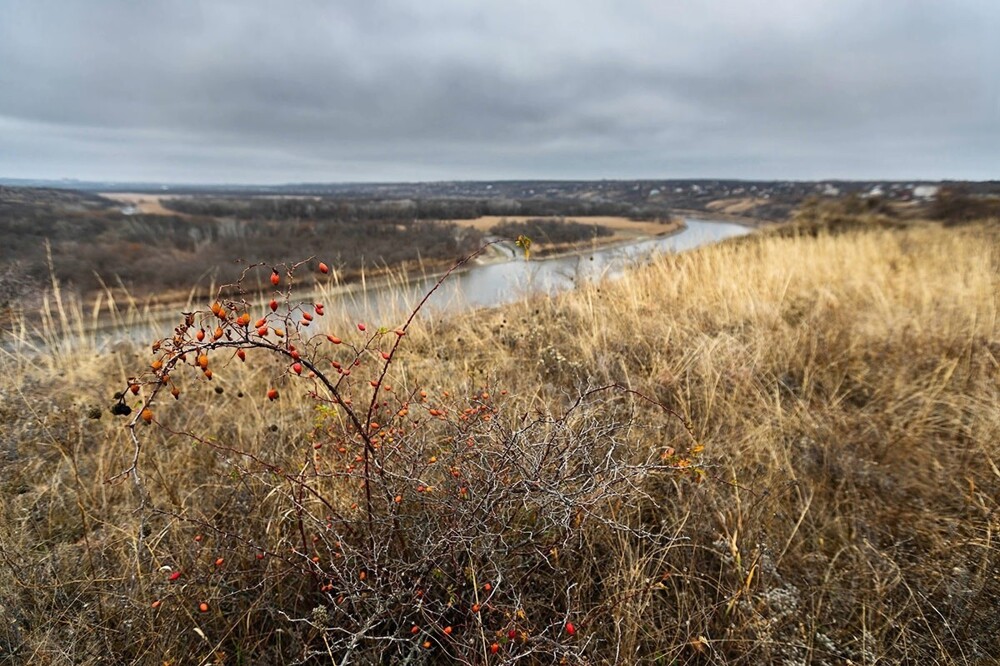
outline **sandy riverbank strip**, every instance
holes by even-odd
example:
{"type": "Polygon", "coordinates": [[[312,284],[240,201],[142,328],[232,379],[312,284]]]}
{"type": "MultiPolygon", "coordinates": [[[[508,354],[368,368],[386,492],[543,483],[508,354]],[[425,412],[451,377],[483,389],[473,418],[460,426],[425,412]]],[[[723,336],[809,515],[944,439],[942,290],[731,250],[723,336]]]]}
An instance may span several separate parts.
{"type": "Polygon", "coordinates": [[[461,227],[471,228],[487,233],[495,226],[502,222],[525,222],[531,220],[544,220],[548,221],[559,220],[584,224],[591,224],[606,227],[613,231],[616,238],[630,238],[660,236],[672,233],[679,229],[683,228],[683,220],[677,217],[665,222],[661,222],[653,220],[633,220],[625,217],[605,216],[510,216],[483,216],[476,218],[446,220],[461,227]]]}

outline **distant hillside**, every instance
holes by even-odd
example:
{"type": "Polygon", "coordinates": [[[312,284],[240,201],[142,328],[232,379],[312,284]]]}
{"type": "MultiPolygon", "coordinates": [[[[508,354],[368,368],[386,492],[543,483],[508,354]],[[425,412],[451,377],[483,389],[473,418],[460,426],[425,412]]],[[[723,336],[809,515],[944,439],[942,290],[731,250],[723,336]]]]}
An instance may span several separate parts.
{"type": "Polygon", "coordinates": [[[20,295],[50,284],[50,268],[61,283],[85,294],[101,289],[103,283],[125,286],[136,295],[147,296],[175,289],[209,285],[224,267],[237,260],[281,263],[319,254],[345,278],[364,267],[370,271],[408,261],[424,260],[432,269],[436,262],[450,262],[480,245],[480,232],[445,223],[416,221],[411,217],[394,217],[309,220],[283,217],[239,221],[230,217],[125,214],[116,203],[93,194],[62,190],[2,187],[0,191],[0,258],[6,267],[16,267],[20,295]]]}
{"type": "MultiPolygon", "coordinates": [[[[477,199],[495,202],[573,202],[592,206],[597,210],[610,205],[626,205],[662,213],[680,210],[733,213],[747,217],[768,220],[783,220],[808,197],[835,198],[848,195],[875,197],[897,202],[920,201],[929,192],[942,188],[960,187],[974,196],[1000,196],[1000,181],[902,181],[880,180],[849,181],[839,180],[800,181],[786,180],[687,179],[577,180],[532,180],[452,181],[396,183],[295,183],[272,185],[125,183],[121,182],[20,180],[0,178],[0,184],[40,185],[94,192],[137,192],[167,195],[207,195],[245,198],[271,196],[379,200],[477,199]]],[[[623,214],[618,211],[592,214],[623,214]]]]}

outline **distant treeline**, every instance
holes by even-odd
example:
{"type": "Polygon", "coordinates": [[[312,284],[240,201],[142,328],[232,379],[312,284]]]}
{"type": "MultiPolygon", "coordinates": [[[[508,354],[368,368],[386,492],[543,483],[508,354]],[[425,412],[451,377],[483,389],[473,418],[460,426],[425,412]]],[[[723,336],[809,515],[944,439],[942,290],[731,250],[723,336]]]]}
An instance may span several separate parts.
{"type": "Polygon", "coordinates": [[[503,220],[490,228],[490,234],[510,238],[515,238],[523,234],[535,242],[555,245],[575,242],[613,235],[613,231],[605,226],[594,224],[586,224],[570,220],[558,219],[535,219],[521,221],[503,220]]]}
{"type": "Polygon", "coordinates": [[[229,217],[244,220],[380,220],[384,219],[445,220],[474,219],[483,216],[527,216],[554,217],[619,216],[634,219],[656,219],[669,217],[669,211],[662,207],[637,205],[624,202],[566,200],[461,199],[393,200],[353,200],[334,198],[301,198],[255,197],[237,198],[200,196],[189,198],[178,198],[162,200],[164,206],[179,213],[217,217],[229,217]]]}
{"type": "Polygon", "coordinates": [[[937,219],[949,224],[959,224],[981,219],[991,219],[1000,220],[1000,197],[994,196],[990,197],[974,196],[970,188],[966,186],[952,186],[941,189],[930,206],[929,215],[932,219],[937,219]]]}

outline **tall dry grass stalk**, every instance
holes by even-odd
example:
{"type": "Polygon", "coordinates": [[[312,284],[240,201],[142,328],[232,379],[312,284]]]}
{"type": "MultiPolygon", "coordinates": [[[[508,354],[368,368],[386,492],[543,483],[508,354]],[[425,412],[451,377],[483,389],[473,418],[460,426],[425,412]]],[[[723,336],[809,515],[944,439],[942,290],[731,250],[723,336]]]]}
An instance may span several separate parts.
{"type": "MultiPolygon", "coordinates": [[[[947,230],[932,226],[808,237],[757,236],[658,260],[613,282],[589,285],[551,299],[535,299],[492,310],[422,319],[406,340],[398,366],[412,385],[459,394],[487,384],[507,390],[512,413],[557,410],[589,386],[620,381],[659,400],[689,418],[708,462],[704,482],[664,477],[654,489],[656,499],[630,519],[663,538],[646,541],[595,528],[579,537],[590,558],[579,563],[576,593],[601,605],[602,613],[579,630],[584,659],[596,663],[967,663],[1000,658],[1000,550],[1000,243],[995,224],[947,230]]],[[[205,569],[220,551],[240,562],[243,544],[218,538],[207,527],[223,524],[261,535],[284,518],[261,508],[248,516],[224,455],[152,429],[141,463],[148,489],[159,505],[187,520],[150,519],[141,535],[132,486],[103,481],[128,465],[131,452],[121,428],[107,413],[111,392],[150,361],[146,349],[124,343],[98,353],[24,344],[3,354],[0,563],[8,572],[0,586],[0,659],[16,663],[97,663],[101,658],[138,663],[295,663],[321,638],[317,617],[297,614],[314,602],[307,587],[287,590],[243,563],[229,577],[204,574],[197,589],[225,602],[228,613],[205,616],[157,571],[166,554],[205,569]],[[176,604],[154,611],[149,604],[167,594],[176,604]]],[[[263,390],[281,370],[266,364],[218,367],[214,381],[185,386],[186,403],[164,405],[158,417],[277,461],[309,432],[314,416],[308,399],[266,404],[263,390]]],[[[686,434],[680,425],[636,403],[636,446],[681,447],[686,434]]],[[[94,314],[64,306],[66,317],[46,324],[51,342],[94,314]]]]}

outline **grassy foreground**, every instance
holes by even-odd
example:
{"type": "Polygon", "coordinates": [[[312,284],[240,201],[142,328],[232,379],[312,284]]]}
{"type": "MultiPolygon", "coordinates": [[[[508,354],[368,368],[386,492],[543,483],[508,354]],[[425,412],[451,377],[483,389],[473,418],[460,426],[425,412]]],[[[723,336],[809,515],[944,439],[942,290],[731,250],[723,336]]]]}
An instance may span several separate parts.
{"type": "MultiPolygon", "coordinates": [[[[522,573],[511,600],[541,599],[525,615],[469,620],[461,598],[476,591],[455,584],[455,636],[476,631],[488,645],[493,630],[516,626],[517,637],[460,659],[470,663],[500,663],[521,653],[524,662],[793,664],[964,663],[1000,658],[1000,511],[1000,239],[995,226],[917,227],[801,237],[758,236],[659,260],[611,283],[587,286],[550,300],[536,300],[448,319],[420,318],[400,348],[399,381],[437,395],[478,395],[486,385],[498,399],[497,421],[516,424],[532,413],[561,411],[586,389],[618,381],[660,401],[689,420],[702,451],[703,479],[682,473],[653,475],[636,491],[651,499],[626,508],[634,531],[622,532],[577,519],[583,534],[564,536],[567,561],[554,549],[522,573]]],[[[283,469],[299,467],[315,433],[316,406],[278,364],[221,365],[212,382],[188,381],[184,399],[157,412],[172,429],[197,431],[203,442],[140,426],[145,442],[140,464],[150,504],[142,508],[132,482],[105,483],[130,463],[132,450],[122,424],[107,413],[111,393],[150,362],[148,350],[119,345],[113,352],[51,350],[45,357],[4,353],[0,383],[0,663],[326,663],[331,661],[336,599],[271,552],[262,566],[254,555],[268,537],[281,546],[287,513],[272,497],[297,493],[210,444],[239,441],[240,450],[283,469]],[[282,399],[271,404],[262,396],[273,381],[281,381],[282,399]],[[170,583],[165,566],[184,577],[170,583]]],[[[687,446],[688,435],[677,421],[635,400],[591,402],[581,420],[600,431],[602,417],[626,423],[628,445],[656,451],[687,446]]],[[[458,661],[437,627],[420,626],[429,647],[402,649],[411,639],[403,626],[398,643],[355,653],[355,663],[458,661]]]]}

